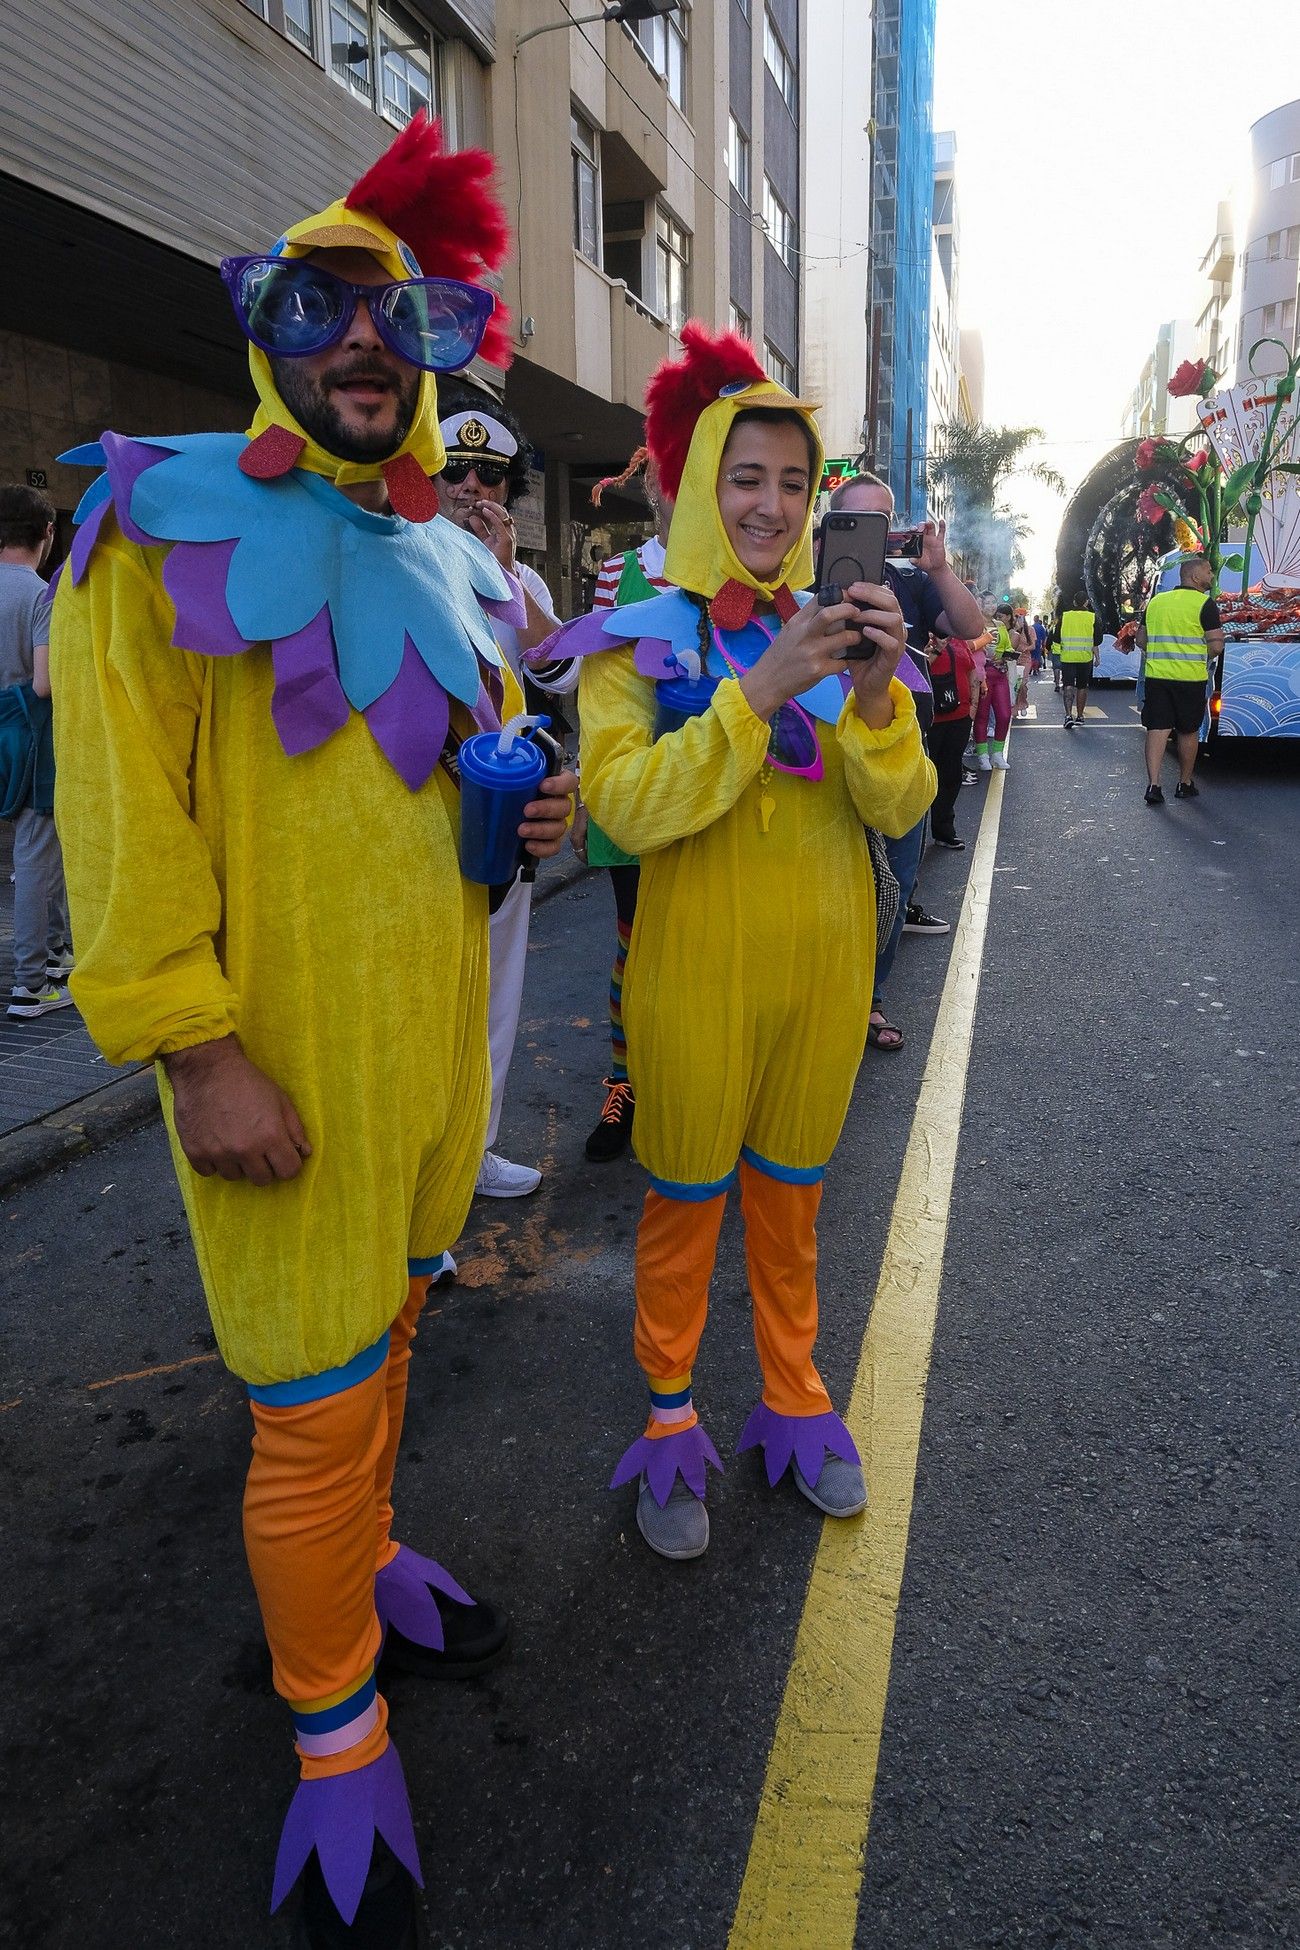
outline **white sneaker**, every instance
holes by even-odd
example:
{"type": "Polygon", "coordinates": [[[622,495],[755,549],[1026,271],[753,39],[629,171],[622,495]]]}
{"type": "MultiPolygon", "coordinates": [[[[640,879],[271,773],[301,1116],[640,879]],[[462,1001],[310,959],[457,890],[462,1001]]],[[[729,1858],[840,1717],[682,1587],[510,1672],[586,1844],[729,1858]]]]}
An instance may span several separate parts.
{"type": "Polygon", "coordinates": [[[45,972],[47,982],[54,985],[65,984],[76,966],[70,950],[64,955],[50,958],[47,962],[45,972]]]}
{"type": "Polygon", "coordinates": [[[1009,770],[1009,762],[1003,753],[991,758],[991,770],[1005,771],[1009,770]]]}
{"type": "Polygon", "coordinates": [[[457,1263],[450,1251],[444,1251],[439,1265],[431,1279],[431,1287],[436,1287],[454,1284],[458,1271],[457,1263]]]}
{"type": "Polygon", "coordinates": [[[34,1018],[71,1006],[74,999],[66,989],[52,985],[39,991],[34,991],[22,986],[16,986],[12,992],[11,1000],[6,1012],[9,1017],[20,1018],[34,1018]]]}
{"type": "Polygon", "coordinates": [[[541,1183],[542,1173],[537,1169],[516,1164],[489,1150],[484,1152],[475,1188],[476,1194],[496,1198],[515,1198],[527,1196],[535,1191],[541,1183]]]}
{"type": "Polygon", "coordinates": [[[977,754],[977,765],[979,770],[983,772],[989,772],[992,768],[990,757],[987,752],[977,754]]]}

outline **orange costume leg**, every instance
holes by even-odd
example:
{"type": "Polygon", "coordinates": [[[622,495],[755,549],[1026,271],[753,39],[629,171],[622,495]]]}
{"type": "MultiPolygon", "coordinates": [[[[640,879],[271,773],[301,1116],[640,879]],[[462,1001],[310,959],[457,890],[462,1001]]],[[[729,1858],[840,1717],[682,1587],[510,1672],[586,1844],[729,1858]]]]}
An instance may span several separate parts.
{"type": "Polygon", "coordinates": [[[793,1460],[807,1484],[815,1487],[822,1477],[827,1452],[856,1467],[861,1462],[849,1432],[835,1411],[812,1358],[818,1325],[816,1220],[821,1198],[821,1173],[783,1168],[746,1151],[739,1164],[749,1280],[754,1304],[754,1336],[764,1379],[763,1398],[749,1417],[737,1451],[762,1446],[769,1483],[774,1485],[793,1460]]]}
{"type": "Polygon", "coordinates": [[[645,1433],[622,1457],[610,1486],[617,1487],[644,1470],[662,1507],[678,1471],[699,1497],[704,1496],[706,1460],[721,1468],[710,1440],[700,1426],[692,1396],[692,1371],[707,1317],[708,1293],[726,1201],[725,1191],[699,1200],[666,1197],[653,1188],[647,1191],[636,1245],[636,1318],[633,1349],[650,1388],[651,1406],[645,1433]]]}
{"type": "Polygon", "coordinates": [[[376,1570],[382,1570],[397,1554],[398,1547],[391,1537],[393,1517],[392,1486],[404,1420],[412,1346],[430,1285],[430,1274],[424,1273],[409,1276],[407,1301],[390,1329],[389,1353],[385,1370],[386,1438],[376,1469],[376,1509],[378,1528],[376,1570]]]}

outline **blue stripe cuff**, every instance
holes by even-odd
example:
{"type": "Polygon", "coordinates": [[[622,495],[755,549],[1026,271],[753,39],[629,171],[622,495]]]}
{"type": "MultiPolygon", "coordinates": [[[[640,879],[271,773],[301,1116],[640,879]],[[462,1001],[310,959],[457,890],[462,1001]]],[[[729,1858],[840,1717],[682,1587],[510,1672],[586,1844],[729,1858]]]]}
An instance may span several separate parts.
{"type": "Polygon", "coordinates": [[[747,1146],[742,1146],[741,1157],[756,1170],[777,1181],[792,1184],[816,1184],[824,1178],[825,1166],[805,1168],[781,1165],[767,1159],[747,1146]]]}
{"type": "Polygon", "coordinates": [[[337,1395],[371,1377],[386,1361],[389,1349],[389,1330],[385,1329],[377,1341],[345,1364],[314,1375],[266,1385],[247,1384],[250,1399],[266,1405],[277,1406],[297,1405],[337,1395]]]}
{"type": "Polygon", "coordinates": [[[737,1180],[734,1168],[723,1179],[702,1184],[695,1184],[666,1180],[649,1174],[651,1187],[663,1197],[686,1202],[705,1202],[731,1189],[737,1180]]]}
{"type": "Polygon", "coordinates": [[[679,1391],[667,1394],[660,1392],[651,1383],[650,1390],[653,1405],[657,1408],[672,1408],[682,1406],[690,1402],[692,1398],[692,1391],[689,1386],[679,1391]]]}
{"type": "Polygon", "coordinates": [[[366,1709],[376,1698],[376,1677],[372,1674],[362,1686],[346,1699],[334,1706],[315,1713],[293,1713],[294,1726],[300,1734],[317,1735],[330,1732],[348,1724],[366,1709]]]}
{"type": "Polygon", "coordinates": [[[440,1253],[431,1257],[419,1258],[408,1258],[407,1264],[408,1276],[413,1277],[432,1276],[440,1272],[446,1258],[446,1253],[440,1253]]]}

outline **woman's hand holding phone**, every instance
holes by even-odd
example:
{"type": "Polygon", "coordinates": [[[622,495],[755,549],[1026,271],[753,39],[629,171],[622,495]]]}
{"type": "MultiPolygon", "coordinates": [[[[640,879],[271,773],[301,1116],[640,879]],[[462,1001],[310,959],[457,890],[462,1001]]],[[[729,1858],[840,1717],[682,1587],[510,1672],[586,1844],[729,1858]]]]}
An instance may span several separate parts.
{"type": "Polygon", "coordinates": [[[768,721],[780,706],[829,675],[843,673],[847,652],[862,645],[860,605],[846,600],[825,606],[815,601],[805,604],[779,631],[766,650],[740,681],[740,687],[756,717],[768,721]]]}
{"type": "Polygon", "coordinates": [[[892,591],[887,587],[855,582],[845,593],[853,605],[860,625],[862,647],[849,664],[859,716],[871,729],[884,729],[893,721],[894,709],[889,687],[906,646],[906,631],[901,609],[892,591]],[[862,654],[868,644],[875,647],[869,658],[862,654]]]}

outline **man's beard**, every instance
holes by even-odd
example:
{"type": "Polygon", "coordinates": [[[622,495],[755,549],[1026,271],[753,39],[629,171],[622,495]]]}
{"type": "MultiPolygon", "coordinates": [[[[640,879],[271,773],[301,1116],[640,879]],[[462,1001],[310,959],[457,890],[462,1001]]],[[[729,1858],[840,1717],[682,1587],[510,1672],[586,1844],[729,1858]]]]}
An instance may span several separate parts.
{"type": "Polygon", "coordinates": [[[419,402],[420,370],[403,365],[394,370],[360,358],[331,370],[330,383],[368,378],[389,386],[396,383],[396,420],[392,431],[358,432],[346,426],[323,385],[305,370],[300,360],[271,358],[270,365],[281,400],[311,439],[329,454],[348,463],[367,463],[389,458],[402,446],[414,421],[419,402]]]}

